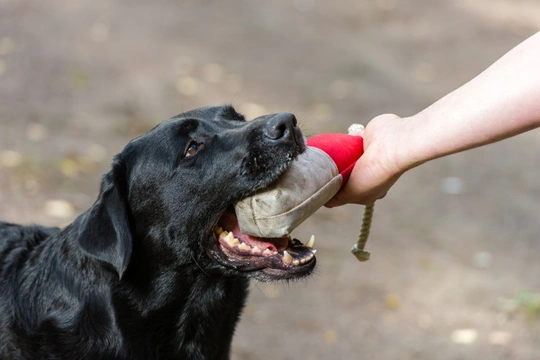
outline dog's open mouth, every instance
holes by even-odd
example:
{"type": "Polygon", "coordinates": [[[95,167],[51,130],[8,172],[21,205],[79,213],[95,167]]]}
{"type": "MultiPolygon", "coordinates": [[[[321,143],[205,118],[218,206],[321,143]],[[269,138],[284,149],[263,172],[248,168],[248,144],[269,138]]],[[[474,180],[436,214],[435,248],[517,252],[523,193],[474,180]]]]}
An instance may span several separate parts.
{"type": "Polygon", "coordinates": [[[315,264],[315,256],[316,251],[313,247],[314,243],[314,236],[305,244],[288,236],[280,238],[260,238],[243,234],[240,230],[234,209],[232,207],[227,209],[213,229],[216,240],[218,241],[221,252],[226,256],[228,264],[239,270],[246,271],[265,269],[265,272],[285,278],[290,276],[279,276],[279,274],[285,272],[298,275],[304,272],[309,272],[315,264]]]}

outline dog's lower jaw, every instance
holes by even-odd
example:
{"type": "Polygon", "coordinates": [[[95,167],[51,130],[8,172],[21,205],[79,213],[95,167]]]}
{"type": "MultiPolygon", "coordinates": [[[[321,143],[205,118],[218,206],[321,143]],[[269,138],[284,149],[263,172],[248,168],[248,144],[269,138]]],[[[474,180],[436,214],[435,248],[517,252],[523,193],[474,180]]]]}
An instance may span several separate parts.
{"type": "MultiPolygon", "coordinates": [[[[310,275],[314,269],[316,264],[316,258],[312,257],[308,263],[300,266],[290,266],[286,268],[263,266],[253,266],[233,258],[228,255],[220,248],[220,244],[212,247],[207,253],[213,264],[208,266],[217,272],[227,276],[234,276],[247,278],[263,282],[288,281],[292,281],[306,277],[310,275]]],[[[277,262],[281,262],[282,260],[273,259],[277,262]]],[[[281,256],[278,253],[277,257],[281,256]]]]}
{"type": "Polygon", "coordinates": [[[286,236],[279,238],[260,238],[243,234],[239,228],[235,213],[232,208],[228,208],[213,227],[211,235],[205,235],[206,242],[203,246],[210,261],[209,267],[216,268],[225,274],[243,276],[265,282],[299,279],[308,276],[313,270],[316,263],[315,255],[316,251],[313,247],[313,240],[304,244],[297,239],[286,236]]]}

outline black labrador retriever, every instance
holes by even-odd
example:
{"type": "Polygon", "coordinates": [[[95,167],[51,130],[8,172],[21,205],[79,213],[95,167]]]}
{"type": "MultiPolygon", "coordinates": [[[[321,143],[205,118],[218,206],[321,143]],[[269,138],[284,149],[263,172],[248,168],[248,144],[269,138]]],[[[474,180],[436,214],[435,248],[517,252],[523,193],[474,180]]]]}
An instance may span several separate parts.
{"type": "Polygon", "coordinates": [[[173,117],[142,136],[132,140],[114,160],[111,171],[104,175],[98,199],[92,207],[64,229],[24,226],[0,222],[0,359],[228,359],[233,333],[246,298],[249,278],[265,281],[285,280],[308,276],[316,263],[311,249],[294,238],[258,239],[239,233],[232,206],[236,201],[270,185],[305,148],[304,138],[292,113],[283,113],[263,116],[248,122],[229,105],[196,109],[173,117]],[[283,258],[284,251],[299,259],[309,260],[297,266],[283,258]],[[242,245],[231,246],[225,239],[229,229],[242,245]]]}

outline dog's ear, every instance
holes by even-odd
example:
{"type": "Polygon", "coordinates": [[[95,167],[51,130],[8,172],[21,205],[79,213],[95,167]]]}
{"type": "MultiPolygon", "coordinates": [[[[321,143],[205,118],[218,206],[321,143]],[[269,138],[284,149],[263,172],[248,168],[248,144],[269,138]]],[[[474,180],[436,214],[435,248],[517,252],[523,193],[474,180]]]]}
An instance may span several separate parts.
{"type": "Polygon", "coordinates": [[[132,251],[132,234],[128,216],[125,173],[119,163],[115,162],[113,170],[104,175],[99,196],[92,208],[83,216],[78,238],[79,243],[83,250],[91,256],[112,266],[117,271],[120,280],[128,265],[132,251]]]}

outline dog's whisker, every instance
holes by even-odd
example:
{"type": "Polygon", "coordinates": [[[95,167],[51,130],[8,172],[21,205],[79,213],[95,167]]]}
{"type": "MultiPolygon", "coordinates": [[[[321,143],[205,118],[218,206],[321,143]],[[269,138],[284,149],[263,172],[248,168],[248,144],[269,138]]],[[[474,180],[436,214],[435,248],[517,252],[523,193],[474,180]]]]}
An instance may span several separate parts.
{"type": "Polygon", "coordinates": [[[191,258],[193,261],[202,272],[208,276],[209,276],[211,275],[207,273],[199,264],[195,258],[193,254],[194,253],[190,253],[191,258]]]}

